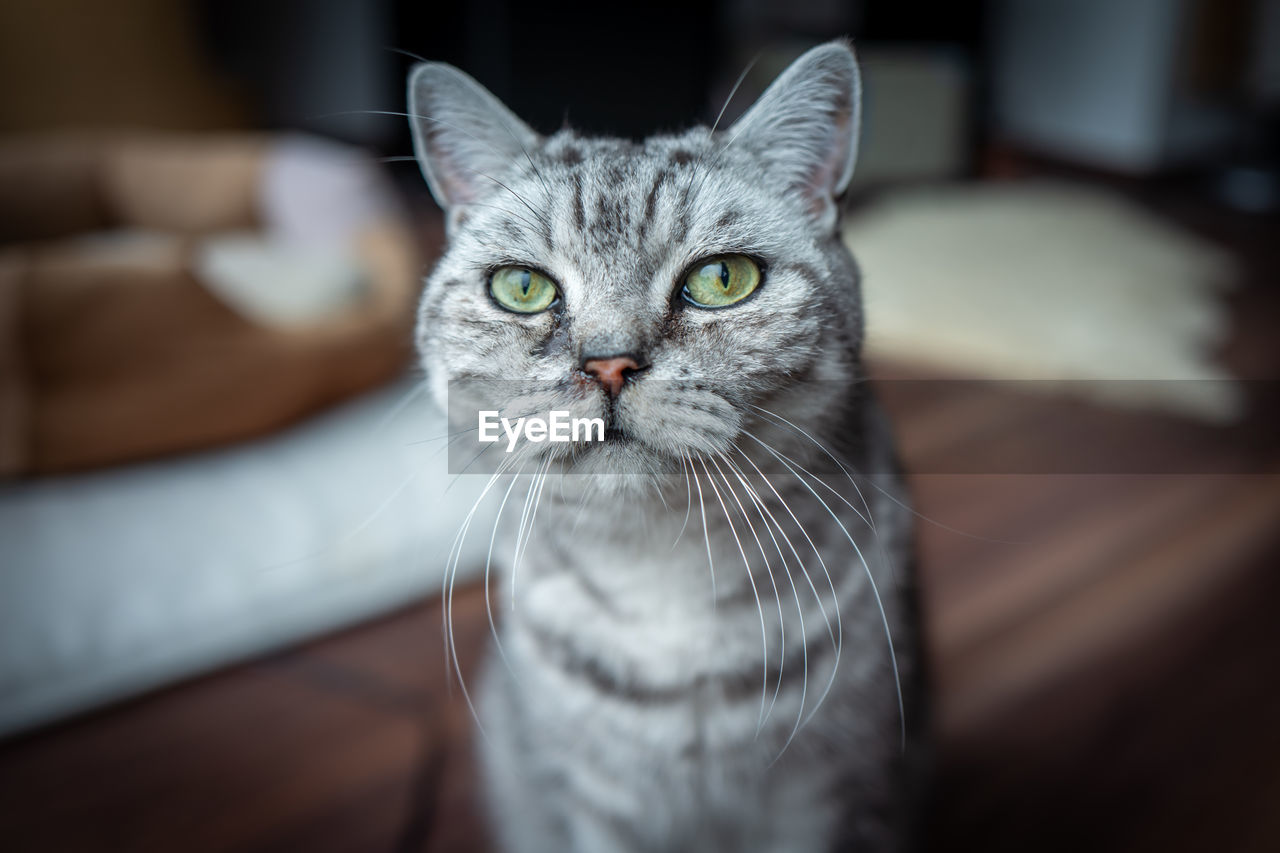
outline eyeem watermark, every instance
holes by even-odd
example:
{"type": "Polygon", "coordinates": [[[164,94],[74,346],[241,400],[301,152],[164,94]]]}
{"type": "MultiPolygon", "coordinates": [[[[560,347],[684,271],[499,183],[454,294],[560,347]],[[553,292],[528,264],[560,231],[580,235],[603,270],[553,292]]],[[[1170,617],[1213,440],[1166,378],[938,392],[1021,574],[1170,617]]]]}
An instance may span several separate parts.
{"type": "MultiPolygon", "coordinates": [[[[890,411],[949,421],[957,404],[1002,413],[989,422],[948,424],[947,441],[905,442],[904,465],[918,475],[1280,475],[1280,379],[1042,380],[899,379],[872,381],[869,386],[890,411]],[[1041,441],[1023,440],[1043,423],[1056,427],[1041,441]],[[991,429],[989,441],[975,433],[974,429],[991,429]],[[1176,418],[1160,410],[1187,413],[1176,418]]],[[[561,380],[450,379],[446,395],[448,473],[493,475],[517,459],[521,444],[531,457],[573,448],[595,451],[610,445],[609,415],[576,397],[561,380]]],[[[671,434],[671,447],[661,451],[663,425],[686,429],[705,429],[707,413],[688,407],[688,381],[645,378],[642,383],[651,405],[619,411],[636,419],[635,427],[647,426],[649,441],[619,442],[617,454],[582,453],[585,464],[577,468],[578,454],[563,454],[562,474],[596,475],[613,462],[631,472],[649,454],[657,467],[660,455],[680,452],[679,433],[671,434]],[[660,422],[640,420],[646,412],[660,414],[660,422]]],[[[789,455],[797,445],[812,454],[804,464],[811,473],[845,480],[847,462],[828,456],[794,431],[812,427],[792,412],[766,400],[743,411],[745,430],[789,455]]],[[[823,401],[848,392],[847,382],[808,381],[808,398],[823,401]]],[[[896,470],[896,463],[887,457],[865,460],[859,473],[868,476],[896,470]]],[[[735,441],[745,449],[760,447],[745,434],[735,441]]],[[[618,427],[625,437],[631,427],[624,420],[618,427]]],[[[828,436],[814,434],[824,444],[828,436]]]]}
{"type": "Polygon", "coordinates": [[[548,418],[534,417],[522,417],[514,420],[499,416],[499,412],[490,410],[478,412],[478,440],[483,443],[495,443],[500,441],[499,426],[507,439],[506,452],[512,453],[522,434],[526,441],[534,443],[550,442],[563,443],[586,441],[603,441],[605,437],[605,423],[603,418],[571,418],[569,412],[552,410],[548,418]]]}

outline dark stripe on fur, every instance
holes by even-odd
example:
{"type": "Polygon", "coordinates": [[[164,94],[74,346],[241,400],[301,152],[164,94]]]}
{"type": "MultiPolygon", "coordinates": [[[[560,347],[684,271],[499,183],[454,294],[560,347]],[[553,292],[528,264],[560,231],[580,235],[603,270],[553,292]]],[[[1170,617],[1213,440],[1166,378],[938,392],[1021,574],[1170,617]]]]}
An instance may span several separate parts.
{"type": "MultiPolygon", "coordinates": [[[[563,673],[587,684],[598,693],[636,704],[659,705],[692,701],[696,690],[700,685],[714,689],[728,702],[751,701],[761,693],[761,668],[756,663],[743,672],[708,675],[688,684],[659,686],[624,680],[604,666],[598,659],[575,648],[570,640],[530,624],[529,633],[543,654],[563,673]]],[[[782,693],[798,686],[805,677],[806,653],[809,671],[835,651],[830,641],[815,644],[807,650],[795,649],[788,654],[781,667],[770,663],[767,673],[767,690],[771,695],[781,674],[783,680],[782,693]]]]}

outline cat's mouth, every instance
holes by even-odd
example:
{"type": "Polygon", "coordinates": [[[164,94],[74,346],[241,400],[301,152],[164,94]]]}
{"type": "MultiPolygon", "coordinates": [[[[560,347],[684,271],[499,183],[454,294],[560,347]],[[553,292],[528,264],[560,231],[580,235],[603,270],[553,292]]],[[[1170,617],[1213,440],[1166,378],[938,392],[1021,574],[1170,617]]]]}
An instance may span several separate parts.
{"type": "Polygon", "coordinates": [[[615,418],[608,418],[602,439],[581,443],[575,446],[569,458],[564,460],[567,464],[566,471],[578,474],[635,474],[652,473],[656,452],[642,437],[627,429],[615,418]]]}
{"type": "Polygon", "coordinates": [[[617,425],[616,420],[611,418],[606,423],[603,445],[613,445],[617,446],[637,443],[638,439],[628,433],[623,429],[617,425]]]}
{"type": "Polygon", "coordinates": [[[619,397],[614,396],[610,399],[601,414],[605,425],[603,439],[593,443],[597,446],[617,446],[632,445],[639,442],[638,437],[628,430],[623,422],[619,409],[619,397]]]}

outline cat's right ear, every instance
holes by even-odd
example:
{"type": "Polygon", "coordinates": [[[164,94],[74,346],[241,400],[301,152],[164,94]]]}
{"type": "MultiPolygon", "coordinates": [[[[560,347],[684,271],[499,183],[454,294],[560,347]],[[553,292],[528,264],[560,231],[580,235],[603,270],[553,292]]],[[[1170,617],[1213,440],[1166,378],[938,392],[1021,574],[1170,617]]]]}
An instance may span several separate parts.
{"type": "Polygon", "coordinates": [[[857,154],[861,101],[861,86],[857,64],[851,46],[841,39],[811,49],[789,66],[727,133],[732,141],[742,137],[742,145],[755,148],[775,179],[797,194],[823,229],[834,230],[837,220],[838,202],[850,183],[857,154]]]}
{"type": "Polygon", "coordinates": [[[502,175],[513,163],[524,157],[539,141],[539,136],[474,79],[450,65],[441,63],[420,63],[413,68],[408,79],[408,100],[411,128],[416,158],[435,199],[450,214],[497,188],[502,175]]]}

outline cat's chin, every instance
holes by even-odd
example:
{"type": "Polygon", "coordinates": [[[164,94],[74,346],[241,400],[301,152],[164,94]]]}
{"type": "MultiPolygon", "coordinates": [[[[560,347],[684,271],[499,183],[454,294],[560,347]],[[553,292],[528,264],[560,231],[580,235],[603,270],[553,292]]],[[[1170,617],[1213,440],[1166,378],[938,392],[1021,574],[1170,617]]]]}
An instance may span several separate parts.
{"type": "Polygon", "coordinates": [[[610,432],[604,441],[581,445],[571,458],[562,459],[561,473],[577,475],[628,477],[628,476],[649,478],[655,475],[667,474],[680,471],[678,462],[669,459],[641,440],[621,433],[610,432]]]}

